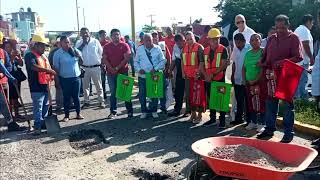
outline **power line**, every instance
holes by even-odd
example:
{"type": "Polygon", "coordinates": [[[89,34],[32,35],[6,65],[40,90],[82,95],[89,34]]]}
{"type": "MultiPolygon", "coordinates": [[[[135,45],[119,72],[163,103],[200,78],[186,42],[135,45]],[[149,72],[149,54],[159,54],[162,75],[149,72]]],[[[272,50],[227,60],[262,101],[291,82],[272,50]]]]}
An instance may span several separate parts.
{"type": "Polygon", "coordinates": [[[150,22],[151,28],[153,25],[153,17],[157,15],[150,14],[152,15],[149,15],[146,17],[150,17],[151,24],[150,22]]]}

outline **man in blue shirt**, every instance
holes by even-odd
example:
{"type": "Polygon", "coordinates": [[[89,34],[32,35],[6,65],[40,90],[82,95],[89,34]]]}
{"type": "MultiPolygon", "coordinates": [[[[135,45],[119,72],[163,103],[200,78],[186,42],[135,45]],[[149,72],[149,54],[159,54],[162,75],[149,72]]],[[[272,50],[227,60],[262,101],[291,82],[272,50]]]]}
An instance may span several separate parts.
{"type": "Polygon", "coordinates": [[[126,35],[125,38],[126,43],[130,46],[131,54],[131,59],[129,61],[131,68],[132,72],[132,76],[135,77],[134,61],[135,53],[136,55],[136,50],[135,43],[131,40],[130,39],[128,35],[126,35]]]}

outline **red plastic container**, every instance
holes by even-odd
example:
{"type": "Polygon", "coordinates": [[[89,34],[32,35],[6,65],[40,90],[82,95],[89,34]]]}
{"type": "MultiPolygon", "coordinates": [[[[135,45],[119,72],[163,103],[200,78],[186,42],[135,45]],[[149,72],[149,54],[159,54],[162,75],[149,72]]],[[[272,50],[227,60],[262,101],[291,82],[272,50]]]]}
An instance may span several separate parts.
{"type": "Polygon", "coordinates": [[[288,60],[284,60],[283,65],[281,69],[281,71],[277,78],[277,83],[275,93],[275,97],[289,102],[292,102],[294,96],[298,86],[301,77],[302,71],[303,73],[304,68],[288,60]]]}
{"type": "Polygon", "coordinates": [[[317,151],[311,148],[299,145],[279,143],[279,142],[266,141],[254,139],[238,137],[212,137],[200,140],[192,144],[192,148],[195,153],[201,155],[211,169],[218,175],[236,178],[254,180],[286,180],[296,172],[305,170],[307,168],[317,155],[318,153],[317,151]],[[230,160],[221,159],[208,156],[208,153],[212,151],[216,147],[227,145],[234,145],[237,144],[243,144],[254,147],[270,155],[275,159],[281,162],[288,164],[294,168],[289,171],[283,171],[264,167],[256,166],[250,164],[238,162],[230,160]]]}

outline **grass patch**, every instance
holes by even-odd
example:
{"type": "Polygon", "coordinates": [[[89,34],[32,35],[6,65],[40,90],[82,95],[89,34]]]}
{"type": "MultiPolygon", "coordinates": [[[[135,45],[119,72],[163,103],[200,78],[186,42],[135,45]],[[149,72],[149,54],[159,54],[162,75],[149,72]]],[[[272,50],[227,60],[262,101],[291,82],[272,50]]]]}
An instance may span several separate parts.
{"type": "MultiPolygon", "coordinates": [[[[298,121],[304,124],[314,125],[315,126],[320,127],[320,113],[318,112],[317,111],[316,106],[316,102],[312,101],[302,100],[298,100],[294,102],[295,106],[295,121],[298,121]]],[[[279,116],[283,117],[284,113],[284,108],[285,110],[284,103],[282,102],[280,102],[279,112],[279,116]]]]}

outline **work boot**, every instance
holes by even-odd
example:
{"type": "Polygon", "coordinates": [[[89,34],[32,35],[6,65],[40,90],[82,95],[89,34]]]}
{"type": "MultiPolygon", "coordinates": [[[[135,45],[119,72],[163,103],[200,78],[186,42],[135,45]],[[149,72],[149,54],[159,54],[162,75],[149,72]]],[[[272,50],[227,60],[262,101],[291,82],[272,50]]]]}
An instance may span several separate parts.
{"type": "Polygon", "coordinates": [[[8,126],[8,132],[20,131],[24,130],[15,122],[13,121],[9,123],[8,126]]]}

